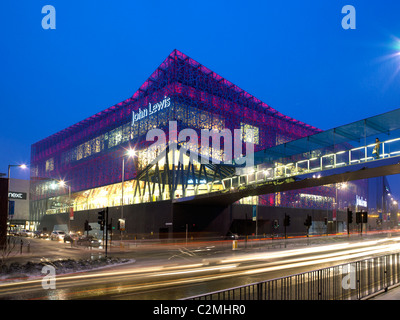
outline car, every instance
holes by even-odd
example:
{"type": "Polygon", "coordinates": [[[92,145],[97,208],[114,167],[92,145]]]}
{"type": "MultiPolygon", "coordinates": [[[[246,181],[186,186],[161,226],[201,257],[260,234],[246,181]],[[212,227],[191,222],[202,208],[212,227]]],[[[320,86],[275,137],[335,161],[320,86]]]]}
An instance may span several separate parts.
{"type": "Polygon", "coordinates": [[[237,240],[239,239],[239,235],[230,231],[229,231],[225,237],[225,240],[237,240]]]}
{"type": "Polygon", "coordinates": [[[95,247],[99,247],[101,244],[101,240],[100,240],[95,237],[91,235],[87,236],[83,236],[78,239],[77,242],[78,245],[95,247]]]}
{"type": "Polygon", "coordinates": [[[64,243],[69,242],[73,242],[78,240],[79,239],[79,235],[74,233],[69,233],[71,234],[66,234],[64,237],[64,243]]]}
{"type": "Polygon", "coordinates": [[[29,237],[33,236],[33,233],[29,230],[23,229],[19,231],[18,234],[20,236],[29,237]]]}
{"type": "Polygon", "coordinates": [[[45,239],[49,237],[49,234],[47,232],[41,231],[37,230],[39,231],[35,231],[34,233],[34,237],[37,238],[43,238],[45,239]]]}
{"type": "Polygon", "coordinates": [[[63,240],[65,236],[65,232],[63,231],[53,231],[50,236],[51,241],[52,240],[56,240],[61,241],[63,240]]]}

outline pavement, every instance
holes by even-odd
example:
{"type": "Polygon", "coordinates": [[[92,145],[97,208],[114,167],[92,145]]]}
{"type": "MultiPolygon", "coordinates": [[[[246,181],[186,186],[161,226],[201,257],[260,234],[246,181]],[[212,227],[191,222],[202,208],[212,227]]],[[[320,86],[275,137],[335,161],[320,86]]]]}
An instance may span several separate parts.
{"type": "Polygon", "coordinates": [[[385,292],[380,293],[370,298],[367,298],[367,300],[400,300],[400,285],[398,285],[391,288],[390,288],[385,292]]]}

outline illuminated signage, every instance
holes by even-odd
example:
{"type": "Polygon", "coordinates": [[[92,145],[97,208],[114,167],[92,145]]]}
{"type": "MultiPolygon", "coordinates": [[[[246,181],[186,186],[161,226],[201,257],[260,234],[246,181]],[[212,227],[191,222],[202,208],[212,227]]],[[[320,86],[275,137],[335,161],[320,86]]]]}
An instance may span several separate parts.
{"type": "Polygon", "coordinates": [[[365,200],[360,196],[356,195],[356,206],[367,207],[368,207],[366,198],[365,200]]]}
{"type": "Polygon", "coordinates": [[[8,197],[9,199],[13,199],[26,200],[27,198],[27,193],[21,192],[12,192],[12,191],[8,193],[8,197]]]}
{"type": "Polygon", "coordinates": [[[149,103],[148,108],[143,109],[139,108],[139,110],[135,112],[136,111],[132,111],[132,122],[131,124],[132,126],[138,121],[154,114],[170,106],[170,97],[164,96],[163,100],[157,103],[152,105],[153,104],[149,103]]]}
{"type": "Polygon", "coordinates": [[[301,198],[304,198],[309,201],[315,201],[320,202],[327,201],[331,201],[335,200],[331,197],[317,195],[309,194],[299,193],[301,194],[299,194],[301,198]]]}
{"type": "MultiPolygon", "coordinates": [[[[204,179],[202,179],[200,180],[200,184],[205,184],[208,182],[204,179]]],[[[194,180],[192,179],[188,179],[187,182],[189,184],[193,184],[194,182],[194,180]]],[[[198,178],[197,180],[196,178],[196,184],[198,184],[199,182],[198,178]]]]}

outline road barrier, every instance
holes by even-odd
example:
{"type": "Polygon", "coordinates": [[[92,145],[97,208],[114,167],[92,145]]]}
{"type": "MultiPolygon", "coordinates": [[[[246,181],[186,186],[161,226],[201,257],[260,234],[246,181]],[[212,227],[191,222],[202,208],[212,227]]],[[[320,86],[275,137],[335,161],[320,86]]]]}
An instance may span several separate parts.
{"type": "Polygon", "coordinates": [[[237,250],[238,246],[238,244],[237,240],[233,240],[232,243],[232,250],[237,250]]]}
{"type": "Polygon", "coordinates": [[[359,300],[380,292],[387,291],[389,287],[400,283],[400,252],[348,263],[293,275],[255,283],[195,296],[190,297],[183,300],[359,300]]]}

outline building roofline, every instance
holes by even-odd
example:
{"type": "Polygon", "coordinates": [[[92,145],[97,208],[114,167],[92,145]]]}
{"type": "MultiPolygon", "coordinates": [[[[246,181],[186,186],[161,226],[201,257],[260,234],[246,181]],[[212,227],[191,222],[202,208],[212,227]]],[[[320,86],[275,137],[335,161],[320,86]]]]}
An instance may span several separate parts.
{"type": "Polygon", "coordinates": [[[165,70],[170,65],[170,59],[174,60],[181,59],[198,69],[208,76],[210,76],[219,82],[227,86],[228,88],[233,89],[238,93],[243,95],[246,99],[260,106],[268,112],[274,117],[278,118],[317,132],[323,131],[315,127],[290,117],[281,113],[239,87],[198,62],[175,48],[167,57],[141,86],[136,91],[131,97],[95,114],[53,134],[43,139],[36,142],[32,145],[40,144],[66,134],[70,134],[79,131],[79,129],[84,127],[88,124],[100,119],[107,114],[118,111],[125,106],[139,99],[142,93],[145,93],[151,85],[151,82],[155,82],[158,77],[158,73],[165,70]]]}

